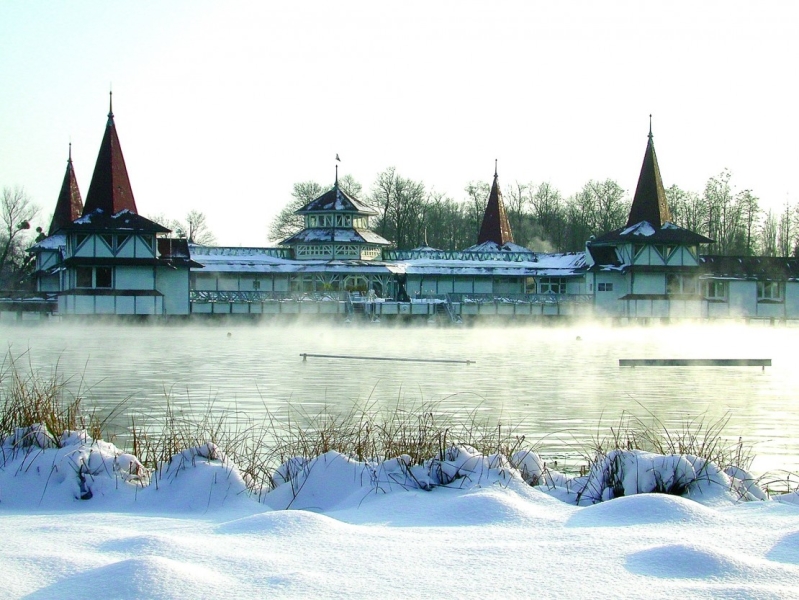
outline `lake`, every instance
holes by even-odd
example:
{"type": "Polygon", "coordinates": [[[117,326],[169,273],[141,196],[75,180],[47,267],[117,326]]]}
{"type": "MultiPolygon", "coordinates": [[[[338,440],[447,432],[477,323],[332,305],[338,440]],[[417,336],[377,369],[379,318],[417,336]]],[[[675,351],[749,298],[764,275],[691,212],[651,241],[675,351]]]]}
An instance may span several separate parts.
{"type": "Polygon", "coordinates": [[[476,416],[513,425],[540,449],[545,458],[574,462],[596,436],[604,436],[627,414],[651,423],[656,419],[675,429],[702,418],[707,425],[729,415],[725,436],[752,444],[756,457],[751,470],[757,473],[782,469],[799,472],[799,405],[795,400],[799,379],[795,350],[796,328],[716,324],[643,328],[590,326],[450,327],[363,325],[282,325],[235,322],[178,325],[78,323],[21,323],[0,323],[0,336],[22,367],[51,373],[55,365],[71,387],[102,413],[126,402],[110,424],[123,434],[132,416],[153,418],[163,412],[166,398],[188,410],[205,410],[209,403],[256,417],[268,411],[282,419],[293,406],[313,416],[325,409],[346,412],[355,404],[412,407],[434,402],[442,413],[476,416]],[[772,367],[619,367],[619,358],[771,358],[772,367]],[[398,362],[299,357],[303,353],[477,361],[472,364],[398,362]]]}

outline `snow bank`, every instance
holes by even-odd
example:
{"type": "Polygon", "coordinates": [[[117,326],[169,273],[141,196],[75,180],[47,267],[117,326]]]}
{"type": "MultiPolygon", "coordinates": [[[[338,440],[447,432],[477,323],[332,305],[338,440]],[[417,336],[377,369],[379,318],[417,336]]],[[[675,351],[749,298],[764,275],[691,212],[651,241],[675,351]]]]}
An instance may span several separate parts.
{"type": "MultiPolygon", "coordinates": [[[[367,495],[409,491],[430,491],[437,488],[474,489],[496,486],[526,487],[573,505],[587,506],[618,498],[657,493],[694,500],[706,505],[768,499],[755,478],[741,468],[720,469],[717,465],[692,455],[661,455],[635,450],[616,450],[596,457],[586,475],[573,476],[548,469],[541,457],[531,450],[519,451],[509,459],[501,454],[483,455],[471,446],[450,446],[443,454],[415,465],[407,454],[383,461],[360,461],[333,451],[313,458],[293,457],[274,471],[270,489],[252,489],[239,470],[216,445],[208,443],[179,452],[150,471],[136,457],[107,442],[92,439],[85,431],[67,431],[56,441],[42,425],[19,429],[2,441],[0,463],[0,506],[7,508],[49,508],[80,505],[84,501],[119,509],[205,512],[225,506],[246,506],[258,501],[271,508],[329,511],[361,502],[367,495]]],[[[658,502],[647,510],[652,515],[662,512],[681,514],[681,504],[658,502]]],[[[799,504],[799,495],[792,493],[778,497],[779,502],[799,504]]]]}
{"type": "Polygon", "coordinates": [[[134,505],[159,510],[203,511],[248,498],[247,488],[239,471],[213,444],[206,444],[177,453],[152,471],[144,467],[137,457],[120,450],[113,444],[91,438],[86,431],[67,431],[56,441],[42,424],[18,429],[0,443],[0,507],[12,509],[48,509],[91,505],[94,510],[100,505],[110,508],[129,508],[134,505]]]}

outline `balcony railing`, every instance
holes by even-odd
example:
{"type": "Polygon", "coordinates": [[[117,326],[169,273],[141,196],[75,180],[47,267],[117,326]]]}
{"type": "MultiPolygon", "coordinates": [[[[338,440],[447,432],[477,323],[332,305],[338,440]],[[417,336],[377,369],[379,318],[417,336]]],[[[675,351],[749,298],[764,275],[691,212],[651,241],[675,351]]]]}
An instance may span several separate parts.
{"type": "Polygon", "coordinates": [[[447,295],[450,303],[471,303],[482,304],[486,303],[509,304],[552,304],[575,303],[589,303],[593,301],[593,296],[586,294],[509,294],[487,293],[452,293],[447,295]]]}
{"type": "Polygon", "coordinates": [[[315,302],[348,301],[348,292],[286,292],[264,291],[209,291],[191,290],[189,295],[191,303],[217,303],[222,302],[231,303],[292,302],[313,301],[315,302]]]}

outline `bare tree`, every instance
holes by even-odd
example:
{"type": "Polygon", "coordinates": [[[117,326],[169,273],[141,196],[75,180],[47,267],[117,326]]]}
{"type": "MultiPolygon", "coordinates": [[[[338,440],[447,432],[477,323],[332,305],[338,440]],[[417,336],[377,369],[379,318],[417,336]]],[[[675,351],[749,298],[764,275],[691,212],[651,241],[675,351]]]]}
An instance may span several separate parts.
{"type": "Polygon", "coordinates": [[[19,187],[10,188],[4,187],[0,201],[0,287],[17,286],[21,284],[30,265],[30,259],[25,252],[25,242],[28,232],[31,228],[30,222],[37,214],[38,208],[32,204],[23,188],[19,187]]]}
{"type": "Polygon", "coordinates": [[[473,181],[468,183],[464,190],[467,195],[467,208],[466,212],[468,225],[473,232],[472,237],[475,244],[478,238],[482,222],[484,216],[491,187],[489,183],[481,181],[473,181]]]}
{"type": "Polygon", "coordinates": [[[665,190],[667,201],[669,205],[674,224],[694,232],[701,233],[707,233],[705,228],[706,224],[705,217],[707,213],[703,197],[696,193],[683,190],[676,185],[673,185],[665,190]]]}
{"type": "Polygon", "coordinates": [[[146,216],[146,218],[171,230],[174,235],[178,237],[187,238],[190,242],[201,245],[212,245],[216,243],[216,239],[207,222],[207,218],[205,214],[196,210],[190,210],[184,221],[173,219],[161,213],[146,216]]]}
{"type": "Polygon", "coordinates": [[[171,230],[174,235],[179,236],[183,234],[183,227],[180,222],[167,216],[163,213],[147,214],[145,218],[166,228],[171,230]]]}
{"type": "Polygon", "coordinates": [[[739,193],[736,197],[736,204],[738,204],[741,216],[741,220],[743,244],[743,253],[748,256],[752,256],[756,254],[756,230],[761,211],[759,204],[759,198],[752,194],[751,190],[746,189],[739,193]]]}
{"type": "Polygon", "coordinates": [[[708,225],[707,230],[709,237],[715,240],[715,251],[721,254],[736,253],[736,237],[740,232],[741,216],[740,205],[736,204],[731,183],[731,174],[726,168],[717,176],[709,178],[704,191],[704,199],[708,212],[707,221],[708,225]]]}
{"type": "Polygon", "coordinates": [[[777,219],[770,208],[769,209],[760,227],[760,250],[763,255],[772,257],[777,255],[778,223],[777,219]]]}
{"type": "Polygon", "coordinates": [[[796,245],[796,235],[794,223],[794,210],[790,203],[786,201],[784,208],[780,216],[778,227],[777,248],[778,252],[778,256],[785,257],[792,256],[794,248],[796,245]]]}
{"type": "Polygon", "coordinates": [[[202,245],[211,245],[215,243],[216,239],[207,223],[206,217],[204,213],[192,209],[186,216],[186,224],[185,233],[190,243],[202,245]]]}
{"type": "Polygon", "coordinates": [[[323,193],[323,186],[313,181],[294,183],[291,195],[292,199],[278,214],[270,224],[268,232],[269,239],[278,242],[287,238],[301,230],[304,225],[303,217],[294,213],[298,210],[319,196],[323,193]]]}
{"type": "Polygon", "coordinates": [[[539,236],[542,242],[547,242],[558,251],[564,250],[565,236],[565,212],[564,203],[561,193],[548,182],[543,182],[537,186],[530,198],[533,214],[539,229],[539,236]]]}
{"type": "Polygon", "coordinates": [[[596,213],[595,221],[596,233],[604,233],[624,226],[630,210],[630,203],[625,200],[625,191],[618,183],[609,179],[599,182],[591,181],[586,185],[593,195],[593,203],[596,213]]]}
{"type": "Polygon", "coordinates": [[[385,239],[393,240],[398,249],[407,249],[424,242],[424,226],[422,222],[422,217],[426,195],[424,183],[401,177],[393,166],[379,174],[374,185],[370,199],[371,203],[381,212],[377,226],[379,232],[385,239]]]}

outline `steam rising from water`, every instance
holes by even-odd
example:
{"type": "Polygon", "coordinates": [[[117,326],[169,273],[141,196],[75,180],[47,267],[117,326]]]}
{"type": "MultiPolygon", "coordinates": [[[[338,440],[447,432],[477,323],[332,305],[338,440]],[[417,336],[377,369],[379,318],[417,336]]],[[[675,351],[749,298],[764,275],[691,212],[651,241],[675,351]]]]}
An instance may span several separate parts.
{"type": "Polygon", "coordinates": [[[696,325],[692,326],[606,328],[594,325],[455,328],[262,324],[236,322],[170,326],[87,324],[0,324],[0,333],[15,357],[29,351],[22,364],[50,373],[55,365],[87,399],[87,404],[108,412],[125,399],[125,408],[113,421],[119,432],[130,426],[130,416],[157,415],[164,410],[165,394],[186,410],[204,411],[210,401],[219,409],[239,410],[256,419],[267,409],[274,415],[286,415],[290,404],[313,416],[323,409],[346,412],[355,404],[392,407],[436,403],[441,412],[469,415],[513,425],[549,457],[576,456],[598,435],[603,435],[625,415],[634,415],[649,423],[656,419],[676,428],[703,416],[707,423],[730,413],[731,420],[724,434],[755,444],[754,472],[776,469],[799,470],[799,441],[792,436],[799,428],[799,406],[793,397],[799,378],[790,354],[797,330],[785,327],[696,325]],[[772,358],[771,368],[733,367],[619,368],[618,358],[772,358]],[[478,361],[471,365],[308,358],[304,363],[300,353],[466,360],[478,361]]]}

